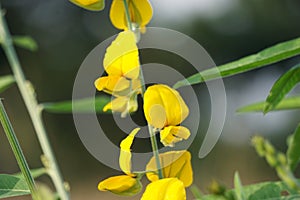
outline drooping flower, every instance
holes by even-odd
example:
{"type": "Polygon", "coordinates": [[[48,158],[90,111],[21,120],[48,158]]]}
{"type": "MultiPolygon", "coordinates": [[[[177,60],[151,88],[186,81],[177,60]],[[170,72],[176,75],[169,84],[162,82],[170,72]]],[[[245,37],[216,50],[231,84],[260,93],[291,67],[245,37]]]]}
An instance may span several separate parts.
{"type": "Polygon", "coordinates": [[[116,97],[113,101],[109,103],[104,107],[103,111],[111,110],[114,112],[122,112],[121,116],[125,117],[127,113],[133,112],[137,110],[137,96],[141,91],[141,83],[139,79],[140,67],[137,47],[134,33],[130,31],[121,32],[117,37],[107,49],[104,59],[103,64],[104,68],[108,75],[103,77],[98,78],[95,82],[95,86],[99,91],[103,91],[116,97]]]}
{"type": "Polygon", "coordinates": [[[102,181],[98,184],[98,189],[101,191],[109,191],[118,195],[131,196],[136,194],[139,193],[142,188],[142,186],[139,179],[136,175],[131,172],[131,146],[133,142],[135,136],[141,128],[135,128],[120,144],[120,148],[121,148],[120,152],[119,163],[121,170],[127,175],[121,175],[110,177],[102,181]]]}
{"type": "Polygon", "coordinates": [[[174,146],[174,143],[181,141],[183,139],[187,139],[190,135],[190,131],[186,128],[182,126],[177,126],[187,117],[189,113],[189,109],[180,95],[177,91],[173,89],[166,85],[159,84],[148,87],[144,95],[144,111],[147,122],[155,128],[160,130],[161,138],[161,142],[166,146],[174,146]]]}
{"type": "Polygon", "coordinates": [[[189,109],[180,95],[177,91],[173,89],[166,85],[159,84],[148,87],[144,95],[144,110],[146,119],[149,124],[156,128],[162,129],[163,128],[170,125],[175,126],[179,124],[187,117],[189,113],[189,109]]]}
{"type": "Polygon", "coordinates": [[[119,164],[122,171],[127,174],[131,174],[131,148],[135,135],[139,132],[140,128],[135,128],[120,144],[121,152],[120,150],[119,164]]]}
{"type": "Polygon", "coordinates": [[[176,178],[166,178],[150,183],[147,187],[141,199],[142,200],[186,200],[186,192],[182,181],[181,181],[176,178]]]}
{"type": "Polygon", "coordinates": [[[118,176],[114,176],[106,179],[98,184],[98,189],[101,191],[109,191],[115,194],[129,196],[133,195],[137,193],[141,190],[141,183],[134,177],[127,175],[120,175],[118,176]]]}
{"type": "MultiPolygon", "coordinates": [[[[163,165],[162,168],[163,177],[166,178],[176,178],[183,182],[184,186],[188,187],[192,184],[193,180],[193,172],[191,164],[191,156],[190,152],[186,151],[170,151],[172,152],[167,152],[159,155],[160,159],[160,163],[163,165]]],[[[155,159],[153,156],[148,163],[146,167],[146,171],[150,171],[146,174],[148,179],[152,182],[159,180],[159,178],[156,172],[157,170],[155,159]]]]}
{"type": "MultiPolygon", "coordinates": [[[[144,29],[145,27],[150,21],[152,17],[153,13],[153,11],[150,3],[149,0],[127,0],[128,5],[129,9],[130,19],[132,23],[136,24],[138,28],[144,29]]],[[[127,20],[126,17],[125,12],[125,8],[123,0],[113,0],[110,10],[110,18],[113,25],[117,28],[123,30],[128,30],[127,20]]]]}

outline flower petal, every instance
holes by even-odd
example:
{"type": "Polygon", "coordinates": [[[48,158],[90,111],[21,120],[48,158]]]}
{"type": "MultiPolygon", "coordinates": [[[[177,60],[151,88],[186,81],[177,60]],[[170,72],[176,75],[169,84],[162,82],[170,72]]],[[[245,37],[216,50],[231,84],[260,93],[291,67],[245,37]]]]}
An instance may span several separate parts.
{"type": "MultiPolygon", "coordinates": [[[[193,181],[193,172],[191,164],[191,154],[187,151],[172,151],[170,152],[165,153],[158,155],[160,156],[160,160],[163,166],[162,165],[163,176],[166,178],[177,178],[182,181],[185,187],[187,187],[191,185],[193,181]]],[[[153,171],[155,172],[149,172],[146,174],[148,179],[153,182],[159,180],[157,173],[155,171],[157,171],[156,163],[154,157],[152,157],[148,163],[146,167],[146,171],[153,171]]]]}
{"type": "Polygon", "coordinates": [[[172,125],[174,126],[179,124],[188,116],[189,110],[187,106],[182,98],[179,93],[175,90],[166,85],[159,84],[148,87],[144,95],[144,110],[146,119],[148,123],[157,128],[161,129],[166,126],[172,125]]]}
{"type": "Polygon", "coordinates": [[[86,6],[93,4],[99,1],[100,0],[74,0],[81,5],[86,6]]]}
{"type": "Polygon", "coordinates": [[[103,65],[106,71],[109,75],[119,76],[123,76],[130,79],[137,79],[139,76],[140,65],[139,60],[138,49],[136,45],[136,39],[134,33],[130,31],[125,31],[127,32],[121,32],[117,37],[107,49],[106,53],[104,58],[103,65]]]}
{"type": "Polygon", "coordinates": [[[120,144],[121,151],[120,149],[120,151],[119,164],[122,171],[127,174],[131,174],[131,146],[133,142],[135,135],[139,132],[140,128],[135,128],[120,144]]]}
{"type": "Polygon", "coordinates": [[[175,143],[176,143],[183,140],[184,139],[188,139],[190,135],[190,131],[186,127],[180,126],[168,126],[161,130],[160,132],[160,136],[161,142],[165,145],[163,146],[168,146],[173,147],[175,143]]]}
{"type": "Polygon", "coordinates": [[[127,89],[130,87],[130,81],[123,77],[119,76],[104,76],[106,77],[101,77],[96,80],[94,84],[98,91],[103,91],[109,94],[117,93],[127,89]]]}
{"type": "MultiPolygon", "coordinates": [[[[152,17],[153,13],[153,11],[150,2],[147,0],[127,0],[130,14],[131,22],[138,24],[139,27],[144,28],[150,21],[152,17]]],[[[127,20],[125,14],[125,9],[123,0],[113,0],[110,10],[110,18],[113,25],[117,28],[123,30],[128,30],[127,24],[127,20]]]]}
{"type": "Polygon", "coordinates": [[[109,191],[116,194],[121,195],[131,196],[137,194],[141,189],[141,183],[135,178],[131,176],[125,175],[120,175],[118,176],[114,176],[106,179],[102,181],[98,184],[98,189],[101,191],[109,191]]]}
{"type": "Polygon", "coordinates": [[[161,179],[157,181],[150,183],[147,187],[141,199],[142,200],[186,200],[186,192],[184,186],[182,182],[176,178],[164,178],[166,179],[161,179]]]}
{"type": "Polygon", "coordinates": [[[120,96],[122,97],[118,97],[114,99],[110,102],[104,106],[103,111],[105,112],[109,110],[112,110],[114,112],[121,112],[121,113],[125,111],[126,111],[127,107],[127,104],[129,100],[128,97],[124,96],[120,96]]]}

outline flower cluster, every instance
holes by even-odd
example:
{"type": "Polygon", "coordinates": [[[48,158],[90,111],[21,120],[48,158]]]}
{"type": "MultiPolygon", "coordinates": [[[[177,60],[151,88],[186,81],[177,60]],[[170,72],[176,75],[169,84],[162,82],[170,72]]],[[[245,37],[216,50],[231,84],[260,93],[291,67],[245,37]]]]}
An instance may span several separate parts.
{"type": "MultiPolygon", "coordinates": [[[[189,129],[180,125],[187,117],[189,113],[189,109],[178,91],[166,85],[160,84],[156,84],[149,87],[145,90],[140,66],[139,55],[137,44],[139,36],[136,31],[145,32],[145,27],[152,18],[152,8],[148,0],[113,0],[110,9],[110,18],[113,25],[117,28],[123,30],[116,38],[107,49],[102,63],[107,75],[99,78],[95,82],[95,86],[97,90],[105,92],[113,96],[113,100],[103,107],[103,111],[119,112],[123,118],[129,113],[136,111],[138,107],[137,96],[141,93],[144,101],[143,108],[145,117],[148,124],[154,156],[149,160],[143,172],[136,172],[132,171],[131,160],[132,159],[131,148],[133,142],[140,129],[136,127],[120,144],[120,148],[119,165],[124,174],[107,178],[99,183],[98,188],[101,191],[109,191],[115,194],[129,196],[139,193],[142,189],[141,179],[145,174],[150,182],[142,195],[141,200],[186,200],[186,194],[185,188],[191,185],[193,181],[193,173],[191,163],[191,155],[187,150],[177,151],[172,151],[159,154],[155,136],[156,133],[160,134],[161,143],[165,146],[173,147],[178,142],[184,139],[188,139],[190,135],[189,129]]],[[[83,6],[91,6],[104,0],[71,0],[83,6]]]]}

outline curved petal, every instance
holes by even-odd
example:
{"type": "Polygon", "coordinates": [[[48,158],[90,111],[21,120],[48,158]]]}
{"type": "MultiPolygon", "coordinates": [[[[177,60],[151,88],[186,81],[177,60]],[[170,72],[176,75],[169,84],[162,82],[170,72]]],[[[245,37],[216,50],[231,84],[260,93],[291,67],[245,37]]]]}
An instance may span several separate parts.
{"type": "Polygon", "coordinates": [[[74,0],[81,5],[86,6],[93,4],[98,2],[100,0],[74,0]]]}
{"type": "Polygon", "coordinates": [[[98,91],[103,91],[109,94],[117,93],[127,89],[130,87],[130,81],[123,77],[119,76],[104,76],[106,77],[101,77],[96,80],[94,84],[98,91]]]}
{"type": "MultiPolygon", "coordinates": [[[[193,172],[191,162],[191,154],[187,151],[172,151],[166,153],[160,154],[160,160],[163,165],[162,167],[163,175],[166,178],[177,178],[182,181],[185,187],[187,187],[191,185],[193,181],[193,172]]],[[[146,167],[146,171],[153,171],[155,172],[149,172],[146,174],[148,179],[153,182],[159,180],[157,173],[155,171],[157,171],[156,163],[154,157],[152,157],[148,163],[146,167]]]]}
{"type": "Polygon", "coordinates": [[[127,102],[130,100],[125,96],[120,96],[122,97],[118,97],[114,99],[110,102],[104,106],[103,111],[105,112],[109,110],[112,110],[114,112],[121,112],[121,113],[127,110],[127,102]]]}
{"type": "Polygon", "coordinates": [[[142,200],[186,200],[186,192],[184,186],[182,182],[176,178],[164,178],[166,179],[161,179],[157,181],[150,183],[147,187],[141,199],[142,200]]]}
{"type": "Polygon", "coordinates": [[[120,151],[119,164],[122,171],[127,174],[131,174],[131,146],[133,142],[135,135],[139,132],[140,128],[135,128],[120,144],[121,151],[120,149],[120,151]]]}
{"type": "Polygon", "coordinates": [[[176,143],[183,140],[184,139],[188,139],[190,135],[190,130],[183,126],[168,126],[166,127],[160,131],[160,139],[164,146],[168,146],[173,147],[175,143],[176,143]]]}
{"type": "Polygon", "coordinates": [[[113,0],[112,5],[111,3],[110,14],[110,18],[113,25],[117,28],[123,30],[127,30],[127,23],[125,13],[125,9],[124,5],[123,0],[113,0]]]}
{"type": "Polygon", "coordinates": [[[137,79],[139,76],[140,65],[139,60],[138,49],[136,45],[136,39],[134,33],[130,31],[125,31],[127,32],[121,32],[108,48],[107,48],[103,63],[103,65],[106,71],[109,75],[119,76],[123,76],[130,79],[137,79]]]}
{"type": "Polygon", "coordinates": [[[179,124],[187,117],[189,113],[189,109],[180,95],[177,91],[173,89],[166,85],[159,84],[148,87],[144,95],[144,110],[146,119],[148,123],[155,127],[160,129],[167,126],[172,125],[174,126],[179,124]]]}
{"type": "Polygon", "coordinates": [[[106,179],[102,181],[98,184],[98,189],[101,191],[109,191],[115,194],[122,195],[131,196],[137,194],[141,189],[141,185],[139,181],[135,178],[131,176],[125,175],[121,175],[117,176],[114,176],[106,179]]]}
{"type": "MultiPolygon", "coordinates": [[[[143,29],[150,21],[152,19],[153,11],[150,2],[147,0],[127,0],[127,1],[129,8],[130,18],[131,22],[135,23],[140,27],[143,29]]],[[[127,24],[127,20],[125,14],[125,9],[123,0],[113,0],[110,10],[110,18],[113,25],[117,28],[123,30],[128,30],[127,24]]]]}

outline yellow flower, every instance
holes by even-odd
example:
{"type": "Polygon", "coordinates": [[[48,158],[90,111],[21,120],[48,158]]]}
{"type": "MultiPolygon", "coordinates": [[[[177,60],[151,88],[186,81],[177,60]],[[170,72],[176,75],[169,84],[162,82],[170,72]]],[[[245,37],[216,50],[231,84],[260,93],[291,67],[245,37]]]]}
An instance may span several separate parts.
{"type": "Polygon", "coordinates": [[[106,179],[98,184],[98,189],[101,191],[109,191],[115,194],[129,196],[136,194],[141,190],[141,183],[134,177],[127,175],[121,175],[117,176],[114,176],[106,179]]]}
{"type": "MultiPolygon", "coordinates": [[[[166,178],[177,178],[181,181],[182,181],[185,187],[189,187],[192,184],[193,180],[193,173],[191,163],[191,154],[187,151],[173,151],[165,153],[159,155],[160,157],[160,161],[163,165],[162,167],[163,177],[166,178]]],[[[154,157],[152,157],[148,163],[146,167],[146,171],[152,171],[154,172],[149,172],[146,174],[148,179],[152,182],[159,180],[159,178],[156,172],[157,170],[156,163],[154,157]]]]}
{"type": "Polygon", "coordinates": [[[98,2],[100,0],[74,0],[81,5],[86,6],[91,5],[98,2]]]}
{"type": "MultiPolygon", "coordinates": [[[[130,18],[131,22],[135,23],[138,27],[143,29],[150,21],[152,17],[153,13],[151,5],[149,1],[147,0],[127,0],[127,1],[129,8],[130,18]]],[[[127,20],[125,14],[125,9],[123,0],[113,0],[110,10],[110,18],[112,23],[116,28],[124,30],[128,30],[127,24],[127,20]]]]}
{"type": "Polygon", "coordinates": [[[137,79],[139,76],[139,65],[140,67],[138,49],[136,43],[136,39],[134,33],[130,31],[124,31],[126,32],[121,32],[108,48],[107,48],[103,63],[104,68],[109,76],[113,75],[114,76],[124,77],[130,79],[137,79]]]}
{"type": "Polygon", "coordinates": [[[164,146],[168,146],[173,147],[174,145],[174,143],[176,143],[184,139],[187,140],[190,135],[190,131],[186,127],[180,126],[168,126],[161,130],[160,133],[160,139],[162,143],[164,146]]]}
{"type": "Polygon", "coordinates": [[[186,200],[186,192],[184,186],[182,182],[176,178],[166,178],[150,183],[147,187],[141,199],[142,200],[186,200]]]}
{"type": "Polygon", "coordinates": [[[119,164],[122,171],[127,174],[131,174],[131,146],[133,142],[135,136],[138,132],[141,129],[139,128],[135,128],[120,144],[121,152],[120,150],[119,164]]]}
{"type": "Polygon", "coordinates": [[[144,95],[144,110],[146,119],[150,125],[156,128],[161,129],[165,127],[170,125],[175,126],[179,124],[187,117],[189,113],[189,109],[180,95],[177,91],[173,89],[166,85],[159,84],[148,87],[144,95]]]}
{"type": "Polygon", "coordinates": [[[117,97],[110,102],[104,106],[103,111],[105,112],[109,110],[112,110],[112,112],[120,112],[122,118],[126,117],[128,113],[130,113],[134,112],[138,109],[138,105],[136,97],[136,95],[135,95],[131,97],[123,96],[117,97]]]}
{"type": "Polygon", "coordinates": [[[135,177],[135,176],[131,171],[131,146],[133,142],[135,136],[141,128],[135,128],[120,144],[120,148],[121,148],[119,160],[119,164],[121,169],[126,175],[124,175],[114,176],[106,179],[98,184],[98,189],[101,191],[109,191],[116,194],[120,195],[131,196],[137,194],[142,188],[139,178],[135,177]]]}

